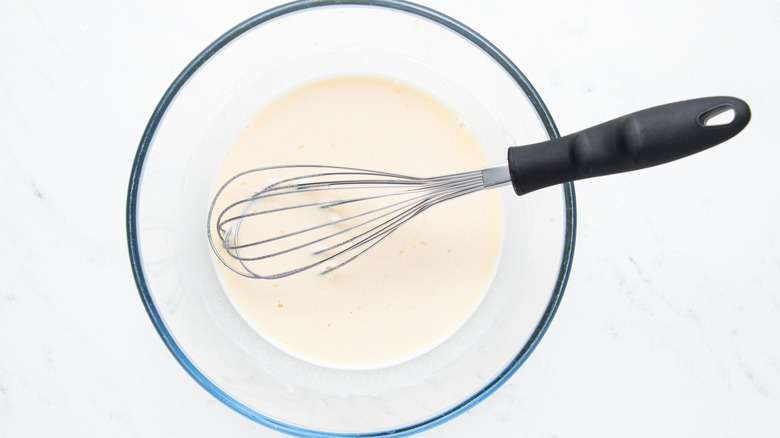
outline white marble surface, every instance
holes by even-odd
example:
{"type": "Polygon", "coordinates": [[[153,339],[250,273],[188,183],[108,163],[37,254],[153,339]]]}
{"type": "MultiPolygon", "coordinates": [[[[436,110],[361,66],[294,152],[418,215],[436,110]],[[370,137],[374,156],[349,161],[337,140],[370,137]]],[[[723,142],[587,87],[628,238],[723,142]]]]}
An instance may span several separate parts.
{"type": "MultiPolygon", "coordinates": [[[[577,183],[579,228],[572,276],[560,310],[537,350],[507,385],[471,411],[420,437],[653,437],[657,436],[772,437],[780,435],[780,223],[777,126],[780,115],[778,44],[780,40],[780,3],[773,0],[616,1],[606,0],[529,2],[429,0],[425,3],[465,22],[502,48],[530,78],[550,108],[561,131],[570,132],[642,107],[693,97],[728,93],[745,99],[753,109],[753,121],[737,139],[695,158],[639,173],[577,183]]],[[[126,249],[124,215],[128,176],[140,135],[158,99],[176,74],[207,44],[236,23],[275,4],[271,1],[198,2],[48,1],[4,2],[0,19],[0,246],[0,436],[282,437],[232,411],[201,389],[179,366],[158,337],[143,308],[133,282],[126,249]]]]}

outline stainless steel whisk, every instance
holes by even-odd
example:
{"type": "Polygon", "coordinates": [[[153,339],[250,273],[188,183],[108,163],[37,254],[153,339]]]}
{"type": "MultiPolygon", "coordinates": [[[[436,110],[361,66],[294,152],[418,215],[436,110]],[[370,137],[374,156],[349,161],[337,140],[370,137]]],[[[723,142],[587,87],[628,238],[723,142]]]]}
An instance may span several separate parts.
{"type": "Polygon", "coordinates": [[[507,163],[467,172],[426,178],[350,167],[307,165],[272,166],[247,170],[230,178],[216,193],[208,213],[208,238],[214,253],[224,265],[243,277],[275,280],[320,266],[322,273],[329,273],[349,263],[372,248],[410,220],[434,205],[484,189],[511,184],[518,195],[565,182],[640,169],[672,161],[706,149],[729,139],[741,131],[750,120],[750,110],[746,103],[733,97],[710,97],[679,102],[642,110],[567,136],[531,145],[509,147],[507,163]],[[733,112],[733,118],[725,123],[710,123],[713,117],[727,111],[733,112]],[[294,228],[290,230],[278,230],[271,225],[281,223],[294,228]],[[277,181],[265,183],[269,175],[281,175],[277,181]],[[264,187],[244,195],[247,187],[264,187]],[[274,221],[266,221],[271,215],[277,216],[274,221]]]}

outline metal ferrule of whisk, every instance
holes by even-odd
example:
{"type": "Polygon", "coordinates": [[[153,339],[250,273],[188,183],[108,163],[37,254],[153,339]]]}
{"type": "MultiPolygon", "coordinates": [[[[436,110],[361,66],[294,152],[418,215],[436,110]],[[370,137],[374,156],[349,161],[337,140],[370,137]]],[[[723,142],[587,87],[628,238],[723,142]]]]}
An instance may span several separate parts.
{"type": "Polygon", "coordinates": [[[507,185],[511,182],[510,172],[507,163],[502,163],[486,167],[481,170],[484,188],[492,188],[507,185]]]}

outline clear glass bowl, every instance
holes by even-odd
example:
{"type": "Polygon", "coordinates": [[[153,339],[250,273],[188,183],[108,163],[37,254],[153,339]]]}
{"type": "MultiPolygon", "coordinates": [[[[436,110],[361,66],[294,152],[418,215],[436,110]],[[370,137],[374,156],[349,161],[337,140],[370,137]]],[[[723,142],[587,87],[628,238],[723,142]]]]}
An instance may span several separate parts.
{"type": "Polygon", "coordinates": [[[142,137],[131,174],[127,204],[127,235],[132,266],[141,298],[154,325],[175,358],[202,387],[232,409],[261,424],[296,436],[404,436],[430,428],[468,410],[496,390],[521,366],[543,336],[556,311],[569,275],[575,236],[575,201],[571,183],[517,198],[509,188],[501,189],[505,213],[504,240],[498,270],[483,302],[465,325],[439,347],[408,362],[380,369],[356,371],[323,368],[289,356],[269,344],[245,323],[228,301],[217,278],[206,237],[206,217],[215,170],[241,127],[267,103],[293,87],[324,77],[343,74],[372,74],[400,79],[439,98],[469,123],[492,161],[503,162],[508,146],[532,143],[558,136],[553,120],[534,88],[510,59],[472,29],[434,10],[401,1],[333,1],[295,1],[256,15],[228,31],[196,57],[173,82],[157,106],[142,137]]]}

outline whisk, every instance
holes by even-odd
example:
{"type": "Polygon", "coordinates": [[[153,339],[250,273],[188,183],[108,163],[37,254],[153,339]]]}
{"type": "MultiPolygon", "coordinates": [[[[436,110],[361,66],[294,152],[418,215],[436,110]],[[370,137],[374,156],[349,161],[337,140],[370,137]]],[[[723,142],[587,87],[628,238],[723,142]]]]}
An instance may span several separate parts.
{"type": "Polygon", "coordinates": [[[507,162],[477,170],[442,176],[418,177],[352,167],[312,165],[286,165],[250,169],[233,176],[216,193],[208,213],[208,238],[214,252],[221,262],[238,274],[249,278],[275,279],[292,275],[317,267],[321,273],[329,273],[344,266],[377,245],[406,223],[434,205],[481,190],[511,184],[517,196],[570,181],[640,169],[672,161],[706,149],[729,139],[741,131],[750,120],[750,110],[746,102],[732,97],[709,97],[673,103],[642,110],[566,136],[530,145],[509,147],[507,162]],[[713,123],[713,117],[729,111],[734,117],[724,123],[713,123]],[[244,195],[246,187],[262,187],[244,195]]]}

